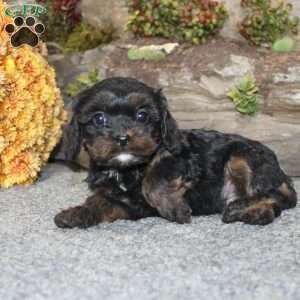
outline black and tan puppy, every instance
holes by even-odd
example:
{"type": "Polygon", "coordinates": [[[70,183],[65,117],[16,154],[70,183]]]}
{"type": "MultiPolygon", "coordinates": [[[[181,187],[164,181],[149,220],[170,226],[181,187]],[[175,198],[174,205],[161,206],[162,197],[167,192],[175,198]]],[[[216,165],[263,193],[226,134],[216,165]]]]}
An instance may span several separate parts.
{"type": "Polygon", "coordinates": [[[65,133],[67,159],[74,160],[83,145],[90,157],[90,166],[88,180],[90,188],[94,191],[94,195],[88,198],[84,204],[61,212],[54,218],[57,226],[66,228],[79,227],[85,228],[103,222],[111,222],[118,219],[129,219],[134,220],[151,216],[160,216],[179,223],[189,223],[192,215],[201,215],[221,213],[223,221],[227,223],[239,221],[247,223],[264,225],[269,223],[279,216],[282,210],[294,207],[297,201],[297,195],[290,180],[281,169],[275,155],[270,149],[258,142],[235,135],[223,134],[215,131],[199,130],[179,130],[167,107],[167,101],[160,90],[155,90],[136,80],[128,78],[111,78],[97,84],[80,95],[74,111],[73,118],[65,133]]]}

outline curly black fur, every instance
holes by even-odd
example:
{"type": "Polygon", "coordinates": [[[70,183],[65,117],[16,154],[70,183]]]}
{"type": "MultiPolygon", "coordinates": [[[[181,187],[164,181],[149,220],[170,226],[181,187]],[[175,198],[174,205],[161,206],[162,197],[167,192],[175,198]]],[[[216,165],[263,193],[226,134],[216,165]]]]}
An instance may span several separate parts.
{"type": "Polygon", "coordinates": [[[137,219],[150,216],[160,216],[179,223],[187,223],[191,221],[191,215],[199,215],[221,213],[224,222],[240,221],[251,224],[267,224],[280,215],[281,211],[296,206],[297,196],[290,178],[281,170],[274,152],[259,142],[247,139],[238,135],[226,134],[209,130],[179,130],[176,123],[168,109],[167,101],[160,90],[156,90],[134,79],[128,78],[110,78],[99,83],[79,95],[74,111],[73,118],[65,133],[66,157],[70,160],[74,160],[83,145],[90,157],[90,166],[88,180],[89,186],[96,193],[82,205],[63,211],[54,218],[58,227],[86,227],[107,221],[111,222],[117,219],[137,219]]]}

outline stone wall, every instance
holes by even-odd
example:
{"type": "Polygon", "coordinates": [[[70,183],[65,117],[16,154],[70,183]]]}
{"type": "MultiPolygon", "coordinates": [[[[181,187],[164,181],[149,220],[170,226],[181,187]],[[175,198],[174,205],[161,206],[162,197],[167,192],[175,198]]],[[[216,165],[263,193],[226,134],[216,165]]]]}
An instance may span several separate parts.
{"type": "MultiPolygon", "coordinates": [[[[84,0],[81,5],[84,19],[93,24],[102,26],[109,24],[114,24],[117,28],[121,38],[127,37],[124,33],[124,29],[126,25],[128,19],[127,0],[99,0],[95,1],[91,0],[84,0]]],[[[230,16],[221,32],[222,36],[239,40],[243,40],[237,31],[237,23],[243,18],[243,14],[242,10],[240,6],[240,0],[224,0],[230,16]]],[[[300,16],[300,0],[290,0],[288,1],[294,5],[294,14],[300,16]]]]}
{"type": "Polygon", "coordinates": [[[124,30],[125,30],[129,15],[128,13],[127,2],[126,0],[85,0],[81,2],[82,15],[84,19],[88,22],[92,24],[100,27],[109,25],[113,24],[116,27],[121,38],[124,38],[124,30]]]}

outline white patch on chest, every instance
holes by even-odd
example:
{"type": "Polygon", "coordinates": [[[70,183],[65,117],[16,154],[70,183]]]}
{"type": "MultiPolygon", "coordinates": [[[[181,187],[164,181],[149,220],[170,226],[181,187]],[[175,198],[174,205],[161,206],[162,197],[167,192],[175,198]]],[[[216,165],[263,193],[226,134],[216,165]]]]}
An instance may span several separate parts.
{"type": "Polygon", "coordinates": [[[117,160],[122,163],[127,163],[132,161],[135,160],[135,156],[134,156],[130,154],[122,153],[124,154],[120,154],[117,156],[113,158],[116,160],[117,160]]]}

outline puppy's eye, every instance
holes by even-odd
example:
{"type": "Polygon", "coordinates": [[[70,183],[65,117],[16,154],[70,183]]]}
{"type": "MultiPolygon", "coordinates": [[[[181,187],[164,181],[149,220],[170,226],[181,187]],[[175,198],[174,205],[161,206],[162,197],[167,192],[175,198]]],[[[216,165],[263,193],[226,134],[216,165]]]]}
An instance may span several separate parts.
{"type": "Polygon", "coordinates": [[[105,125],[106,121],[106,117],[104,113],[102,112],[98,113],[93,117],[94,124],[97,126],[100,126],[105,125]]]}
{"type": "Polygon", "coordinates": [[[136,115],[136,120],[141,123],[145,123],[148,119],[148,115],[147,112],[143,111],[138,111],[136,115]]]}

